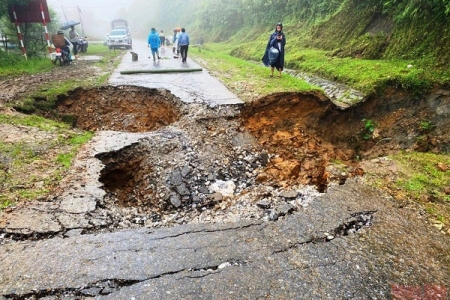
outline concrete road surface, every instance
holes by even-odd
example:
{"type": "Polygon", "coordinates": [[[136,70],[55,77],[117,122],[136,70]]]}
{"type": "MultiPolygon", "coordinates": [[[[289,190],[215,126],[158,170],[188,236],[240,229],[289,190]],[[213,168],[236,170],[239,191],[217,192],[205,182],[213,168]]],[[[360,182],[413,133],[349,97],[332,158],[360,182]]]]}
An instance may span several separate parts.
{"type": "MultiPolygon", "coordinates": [[[[174,58],[171,46],[162,47],[160,55],[161,59],[154,61],[151,56],[151,52],[145,41],[134,41],[133,48],[129,53],[124,56],[120,64],[109,80],[109,84],[114,85],[136,85],[151,88],[163,88],[169,90],[182,101],[187,103],[196,102],[206,103],[211,106],[231,104],[241,104],[244,102],[231,92],[218,80],[210,75],[206,70],[189,58],[189,52],[187,62],[182,64],[181,58],[174,58]],[[131,52],[137,53],[138,57],[138,61],[133,61],[131,52]],[[124,71],[136,71],[136,74],[120,74],[124,71]],[[169,73],[150,73],[152,71],[160,71],[163,70],[169,73]],[[197,70],[202,69],[201,71],[187,72],[190,70],[197,70]],[[176,72],[181,69],[184,72],[176,72]],[[149,71],[149,73],[141,73],[146,71],[149,71]]],[[[199,51],[194,46],[189,51],[199,51]]]]}

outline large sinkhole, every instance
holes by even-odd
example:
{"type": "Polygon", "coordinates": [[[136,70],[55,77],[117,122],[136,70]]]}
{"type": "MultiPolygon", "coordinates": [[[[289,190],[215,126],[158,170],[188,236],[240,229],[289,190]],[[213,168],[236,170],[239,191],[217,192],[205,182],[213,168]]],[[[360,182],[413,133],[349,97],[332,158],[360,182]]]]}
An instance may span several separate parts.
{"type": "MultiPolygon", "coordinates": [[[[361,159],[386,155],[399,150],[418,147],[413,137],[426,134],[435,147],[448,147],[445,143],[439,142],[437,132],[421,132],[419,121],[433,116],[433,111],[425,105],[411,105],[406,95],[395,100],[377,99],[347,110],[340,110],[320,94],[280,93],[270,95],[252,103],[241,106],[222,106],[213,108],[198,104],[189,104],[185,113],[171,126],[154,130],[149,137],[119,150],[96,155],[106,165],[101,173],[100,180],[108,194],[108,199],[122,207],[138,207],[140,211],[151,214],[157,220],[167,213],[185,211],[201,213],[205,210],[226,210],[231,207],[246,206],[242,203],[281,214],[294,211],[308,202],[309,194],[298,187],[313,187],[316,192],[325,192],[331,182],[343,184],[349,176],[356,176],[365,173],[359,164],[361,159]],[[376,130],[369,139],[364,138],[364,118],[376,121],[376,130]]],[[[448,123],[448,118],[432,120],[440,125],[448,123]]],[[[262,215],[246,209],[249,218],[262,215]]],[[[177,102],[168,101],[169,106],[177,102]]]]}
{"type": "Polygon", "coordinates": [[[142,132],[151,131],[161,127],[166,126],[176,121],[180,118],[180,101],[168,91],[160,89],[151,89],[134,86],[105,86],[91,89],[78,88],[58,97],[56,105],[56,114],[59,119],[81,129],[93,131],[102,130],[106,130],[132,132],[142,132]]]}

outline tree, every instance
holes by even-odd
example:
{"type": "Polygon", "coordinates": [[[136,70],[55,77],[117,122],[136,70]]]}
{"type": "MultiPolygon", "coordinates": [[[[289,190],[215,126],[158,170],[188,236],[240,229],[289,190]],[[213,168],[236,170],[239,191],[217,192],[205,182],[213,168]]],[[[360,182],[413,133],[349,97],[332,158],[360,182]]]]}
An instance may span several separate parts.
{"type": "Polygon", "coordinates": [[[9,5],[13,4],[16,5],[23,5],[28,3],[32,0],[0,0],[0,18],[1,18],[8,15],[8,9],[9,5]]]}
{"type": "MultiPolygon", "coordinates": [[[[46,55],[48,52],[48,46],[43,25],[42,23],[27,23],[23,24],[19,24],[22,35],[25,48],[26,48],[28,57],[46,55]]],[[[8,36],[8,37],[13,43],[18,44],[17,30],[15,23],[11,23],[7,9],[4,8],[2,17],[0,19],[0,27],[3,34],[8,36]]],[[[56,32],[60,26],[59,26],[58,22],[47,23],[47,28],[48,32],[56,32]]],[[[30,0],[22,1],[0,0],[0,3],[4,3],[4,5],[15,4],[25,4],[30,0]]],[[[49,8],[50,20],[57,20],[56,12],[49,8]]]]}

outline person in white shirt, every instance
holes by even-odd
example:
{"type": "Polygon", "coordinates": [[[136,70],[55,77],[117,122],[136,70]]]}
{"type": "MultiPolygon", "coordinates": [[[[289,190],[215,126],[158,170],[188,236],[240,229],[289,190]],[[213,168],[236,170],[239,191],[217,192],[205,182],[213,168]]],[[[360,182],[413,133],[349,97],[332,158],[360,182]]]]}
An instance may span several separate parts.
{"type": "Polygon", "coordinates": [[[73,53],[76,59],[77,57],[78,59],[77,53],[78,55],[78,44],[79,36],[75,30],[73,25],[72,27],[71,25],[71,29],[69,32],[69,39],[70,41],[73,45],[73,53]]]}

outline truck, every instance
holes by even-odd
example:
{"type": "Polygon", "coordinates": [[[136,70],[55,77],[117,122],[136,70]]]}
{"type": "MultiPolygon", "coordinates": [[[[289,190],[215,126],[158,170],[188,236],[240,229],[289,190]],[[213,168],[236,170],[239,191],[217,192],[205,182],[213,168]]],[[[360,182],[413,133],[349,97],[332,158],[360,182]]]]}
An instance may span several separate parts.
{"type": "Polygon", "coordinates": [[[111,32],[107,36],[105,43],[110,49],[123,48],[128,49],[132,49],[132,38],[129,30],[128,23],[125,19],[114,19],[111,23],[111,32]]]}
{"type": "Polygon", "coordinates": [[[112,30],[117,29],[125,29],[129,34],[129,30],[128,23],[125,19],[118,18],[120,19],[116,19],[112,20],[111,24],[111,28],[112,30]]]}

